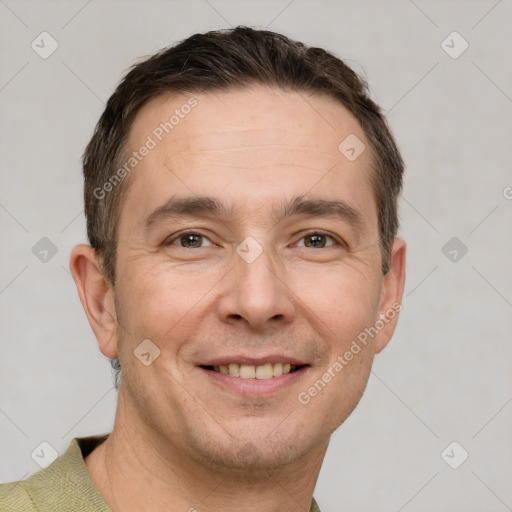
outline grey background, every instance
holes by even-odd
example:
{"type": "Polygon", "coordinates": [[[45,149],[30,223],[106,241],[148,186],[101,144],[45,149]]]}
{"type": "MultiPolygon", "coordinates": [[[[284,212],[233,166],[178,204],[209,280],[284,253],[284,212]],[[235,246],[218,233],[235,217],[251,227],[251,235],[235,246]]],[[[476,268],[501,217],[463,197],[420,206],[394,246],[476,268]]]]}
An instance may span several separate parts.
{"type": "MultiPolygon", "coordinates": [[[[404,307],[394,340],[376,360],[366,393],[356,411],[334,435],[314,494],[323,512],[352,511],[512,511],[512,365],[510,332],[512,325],[512,207],[511,144],[512,126],[512,3],[508,1],[251,1],[203,0],[147,2],[85,1],[39,2],[0,0],[0,128],[1,152],[0,223],[1,227],[0,270],[0,481],[22,479],[40,468],[30,454],[45,440],[61,454],[73,437],[110,431],[116,402],[108,361],[99,353],[67,268],[72,245],[85,241],[80,157],[106,101],[125,70],[139,58],[198,31],[245,24],[278,31],[309,44],[329,48],[367,76],[375,99],[385,108],[408,167],[401,208],[401,232],[409,247],[404,307]],[[450,468],[440,454],[454,440],[470,454],[458,469],[450,468]],[[60,45],[48,59],[41,58],[30,46],[46,30],[60,45]],[[455,30],[469,43],[469,48],[455,60],[440,45],[455,30]],[[58,251],[44,264],[31,249],[46,236],[58,251]],[[456,245],[441,250],[452,237],[457,237],[456,245]],[[461,257],[461,242],[468,252],[461,257]]],[[[460,461],[461,448],[447,450],[450,463],[460,461]]],[[[444,43],[459,51],[463,41],[453,36],[444,43]]]]}

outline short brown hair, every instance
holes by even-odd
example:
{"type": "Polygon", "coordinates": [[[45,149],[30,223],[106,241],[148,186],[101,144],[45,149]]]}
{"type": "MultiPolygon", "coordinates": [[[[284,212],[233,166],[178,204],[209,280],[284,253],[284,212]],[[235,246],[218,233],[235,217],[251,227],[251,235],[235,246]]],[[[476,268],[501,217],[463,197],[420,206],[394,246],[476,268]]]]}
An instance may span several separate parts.
{"type": "Polygon", "coordinates": [[[329,96],[343,104],[359,122],[371,146],[373,157],[373,170],[371,180],[378,211],[379,236],[382,258],[382,271],[385,275],[389,271],[391,246],[398,229],[397,199],[402,187],[403,161],[381,110],[369,96],[367,83],[341,60],[323,49],[308,46],[273,32],[241,26],[235,28],[195,34],[176,45],[161,51],[133,67],[126,75],[110,98],[83,156],[85,214],[89,241],[100,258],[105,276],[113,285],[115,280],[116,242],[116,228],[128,180],[124,179],[107,194],[98,197],[98,191],[115,176],[122,163],[130,130],[136,115],[148,101],[166,92],[188,93],[237,88],[258,84],[301,93],[329,96]]]}

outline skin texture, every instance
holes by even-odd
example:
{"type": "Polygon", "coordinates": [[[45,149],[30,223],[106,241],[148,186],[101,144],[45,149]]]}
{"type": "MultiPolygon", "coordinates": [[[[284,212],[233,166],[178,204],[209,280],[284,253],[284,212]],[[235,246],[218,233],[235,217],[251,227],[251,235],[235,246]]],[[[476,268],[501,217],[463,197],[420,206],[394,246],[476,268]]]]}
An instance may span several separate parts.
{"type": "MultiPolygon", "coordinates": [[[[386,346],[394,330],[398,313],[305,405],[297,398],[324,375],[364,329],[371,326],[402,299],[405,270],[405,243],[399,239],[394,241],[390,272],[382,277],[376,204],[369,181],[371,152],[363,131],[350,113],[334,100],[254,86],[245,90],[193,94],[198,104],[133,170],[119,220],[115,291],[103,277],[94,251],[87,245],[76,246],[69,262],[85,310],[103,355],[120,358],[123,373],[114,428],[108,440],[85,459],[92,478],[112,511],[177,510],[223,511],[240,510],[263,511],[309,510],[314,488],[331,433],[349,416],[364,392],[374,355],[386,346]],[[200,364],[230,355],[267,358],[270,354],[296,358],[309,365],[288,385],[267,394],[238,391],[214,379],[200,364]],[[161,219],[148,230],[144,223],[149,214],[171,198],[211,196],[233,208],[232,215],[193,215],[161,219]],[[299,195],[307,199],[342,200],[360,214],[360,226],[338,216],[296,215],[277,221],[271,211],[299,195]],[[368,148],[352,163],[337,148],[349,134],[355,134],[368,148]],[[161,350],[158,358],[145,367],[133,352],[147,338],[161,350]],[[235,250],[248,236],[256,241],[263,252],[250,264],[235,250]],[[179,235],[187,229],[202,236],[195,247],[183,247],[179,235]],[[319,232],[328,234],[316,248],[305,235],[319,232]]],[[[155,128],[191,96],[166,94],[151,101],[141,110],[132,127],[129,147],[138,149],[155,128]]]]}

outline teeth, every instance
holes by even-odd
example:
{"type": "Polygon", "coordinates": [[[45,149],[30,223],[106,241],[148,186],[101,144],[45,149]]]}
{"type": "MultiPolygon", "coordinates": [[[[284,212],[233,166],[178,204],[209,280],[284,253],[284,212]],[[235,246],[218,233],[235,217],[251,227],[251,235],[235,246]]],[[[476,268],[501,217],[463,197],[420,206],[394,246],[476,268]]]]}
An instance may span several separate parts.
{"type": "Polygon", "coordinates": [[[259,366],[231,363],[227,365],[213,366],[214,371],[234,377],[238,377],[244,379],[255,379],[264,380],[283,375],[289,373],[296,368],[289,363],[267,363],[259,366]]]}
{"type": "Polygon", "coordinates": [[[231,364],[228,365],[229,376],[239,377],[240,375],[240,365],[231,363],[233,364],[231,364]]]}
{"type": "Polygon", "coordinates": [[[267,364],[259,366],[256,367],[255,373],[256,379],[265,380],[273,377],[273,368],[272,364],[268,363],[267,364]]]}
{"type": "Polygon", "coordinates": [[[256,367],[253,365],[246,365],[242,364],[241,366],[240,364],[240,378],[247,379],[254,379],[256,375],[256,367]]]}

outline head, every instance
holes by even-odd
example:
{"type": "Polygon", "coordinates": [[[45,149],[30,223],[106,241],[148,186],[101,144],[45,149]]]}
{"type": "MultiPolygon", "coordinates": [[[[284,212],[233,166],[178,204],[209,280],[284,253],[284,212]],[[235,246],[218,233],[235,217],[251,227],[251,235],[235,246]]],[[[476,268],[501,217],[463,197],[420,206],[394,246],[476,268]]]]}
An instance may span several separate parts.
{"type": "Polygon", "coordinates": [[[84,155],[85,209],[90,246],[77,246],[71,256],[71,266],[85,310],[102,351],[124,375],[119,390],[135,417],[160,438],[177,439],[200,459],[221,461],[225,465],[255,464],[254,449],[265,465],[280,465],[322,445],[353,409],[364,392],[374,355],[391,339],[403,290],[405,246],[396,236],[398,227],[397,200],[402,186],[403,162],[380,109],[370,98],[365,81],[339,59],[324,50],[306,46],[275,33],[242,28],[197,34],[131,68],[109,100],[84,155]],[[259,372],[280,371],[279,363],[291,364],[295,370],[279,384],[253,394],[252,388],[232,388],[220,370],[230,361],[235,373],[238,361],[259,372]]]}

